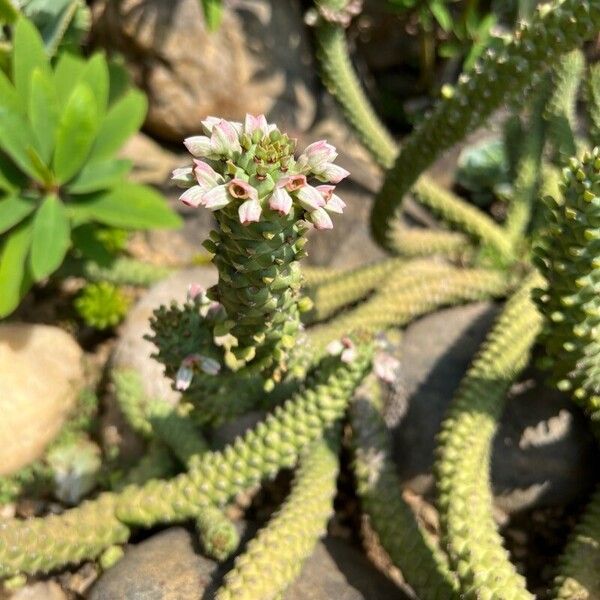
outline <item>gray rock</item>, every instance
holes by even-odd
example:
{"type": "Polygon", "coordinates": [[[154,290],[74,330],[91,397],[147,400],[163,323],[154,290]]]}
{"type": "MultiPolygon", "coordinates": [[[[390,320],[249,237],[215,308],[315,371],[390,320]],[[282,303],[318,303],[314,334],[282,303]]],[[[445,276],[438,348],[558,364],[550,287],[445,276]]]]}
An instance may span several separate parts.
{"type": "MultiPolygon", "coordinates": [[[[547,388],[542,384],[540,375],[532,372],[525,375],[512,391],[495,440],[493,452],[492,479],[497,505],[505,511],[511,512],[535,507],[568,503],[585,495],[594,476],[593,465],[597,464],[598,452],[585,422],[577,408],[564,396],[547,388]]],[[[386,420],[392,431],[394,457],[401,479],[417,493],[427,493],[432,487],[431,469],[434,456],[435,438],[449,403],[472,359],[497,313],[497,307],[489,303],[477,303],[443,310],[423,318],[409,326],[403,338],[400,356],[402,369],[397,388],[386,409],[386,420]]]]}
{"type": "Polygon", "coordinates": [[[211,267],[197,267],[177,272],[150,288],[132,309],[120,330],[120,336],[112,357],[113,368],[133,368],[141,375],[146,393],[149,397],[162,398],[174,403],[180,395],[171,388],[171,381],[164,375],[163,366],[152,358],[151,354],[155,352],[155,345],[144,339],[145,335],[151,333],[149,322],[152,312],[162,304],[168,304],[173,300],[180,302],[185,300],[189,284],[193,282],[208,288],[217,281],[217,271],[211,267]]]}
{"type": "Polygon", "coordinates": [[[306,31],[298,3],[293,0],[257,0],[236,2],[236,10],[225,5],[221,27],[213,33],[206,30],[198,0],[180,0],[172,3],[161,0],[125,0],[117,3],[106,0],[94,5],[94,39],[99,44],[122,55],[137,84],[149,95],[149,110],[146,123],[147,130],[159,137],[180,142],[183,137],[198,132],[200,121],[210,114],[239,120],[246,113],[267,113],[287,126],[299,130],[308,128],[314,119],[316,78],[306,31]]]}
{"type": "Polygon", "coordinates": [[[200,600],[217,568],[216,563],[197,554],[193,536],[185,528],[171,528],[127,549],[124,556],[118,563],[103,574],[94,586],[89,596],[89,600],[200,600]]]}
{"type": "Polygon", "coordinates": [[[349,544],[339,539],[330,537],[318,544],[310,558],[306,562],[299,577],[284,594],[284,600],[403,600],[409,597],[380,572],[376,570],[361,552],[349,544]]]}
{"type": "Polygon", "coordinates": [[[52,581],[40,581],[24,587],[11,596],[11,600],[68,600],[66,595],[58,584],[52,581]]]}
{"type": "Polygon", "coordinates": [[[8,475],[40,457],[62,427],[76,401],[77,395],[83,384],[83,352],[75,340],[67,333],[59,328],[46,325],[21,323],[2,323],[0,327],[0,424],[0,475],[8,475]]]}

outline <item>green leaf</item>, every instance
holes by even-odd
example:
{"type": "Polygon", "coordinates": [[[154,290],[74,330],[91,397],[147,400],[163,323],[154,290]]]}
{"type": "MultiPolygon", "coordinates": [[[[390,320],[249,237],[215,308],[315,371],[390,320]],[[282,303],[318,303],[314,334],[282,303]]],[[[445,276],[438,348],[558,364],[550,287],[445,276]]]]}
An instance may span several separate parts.
{"type": "Polygon", "coordinates": [[[25,18],[19,18],[14,29],[13,48],[13,81],[16,89],[24,105],[28,105],[32,74],[36,67],[50,75],[51,73],[49,61],[47,57],[42,38],[33,24],[25,18]]]}
{"type": "Polygon", "coordinates": [[[20,112],[24,114],[25,108],[19,98],[19,96],[16,90],[4,72],[0,68],[0,107],[4,107],[14,112],[20,112]]]}
{"type": "Polygon", "coordinates": [[[115,257],[107,250],[106,246],[102,243],[98,237],[98,225],[89,223],[78,227],[72,230],[72,237],[73,245],[81,254],[83,258],[91,260],[103,266],[109,266],[115,257]]]}
{"type": "Polygon", "coordinates": [[[32,219],[27,219],[12,230],[6,237],[0,253],[0,296],[0,318],[6,316],[15,310],[28,287],[24,283],[26,271],[26,259],[31,244],[32,232],[32,219]]]}
{"type": "Polygon", "coordinates": [[[76,177],[66,188],[69,193],[76,194],[85,194],[99,191],[114,186],[131,168],[132,162],[128,160],[123,160],[110,159],[93,162],[88,162],[76,177]]]}
{"type": "Polygon", "coordinates": [[[222,0],[201,0],[201,3],[206,24],[209,31],[214,32],[218,30],[222,19],[223,11],[222,0]]]}
{"type": "Polygon", "coordinates": [[[41,280],[56,270],[62,263],[70,243],[70,226],[67,212],[63,203],[53,194],[44,199],[41,206],[37,211],[34,218],[30,260],[31,272],[35,281],[41,280]]]}
{"type": "Polygon", "coordinates": [[[452,17],[445,5],[441,2],[436,2],[431,3],[430,8],[431,12],[435,18],[441,28],[446,32],[450,32],[452,29],[452,17]]]}
{"type": "Polygon", "coordinates": [[[11,24],[18,18],[19,14],[18,9],[14,5],[11,0],[0,0],[0,23],[4,23],[11,24]]]}
{"type": "Polygon", "coordinates": [[[125,94],[131,87],[131,83],[129,73],[126,68],[122,63],[111,57],[110,61],[108,64],[110,85],[109,86],[109,106],[111,106],[125,94]]]}
{"type": "Polygon", "coordinates": [[[13,192],[24,187],[27,182],[27,178],[16,166],[13,161],[0,151],[0,191],[13,192]]]}
{"type": "Polygon", "coordinates": [[[59,102],[61,106],[65,106],[74,88],[85,68],[85,61],[70,53],[66,52],[61,54],[55,67],[54,76],[59,102]]]}
{"type": "Polygon", "coordinates": [[[107,192],[95,194],[87,200],[70,204],[69,208],[76,222],[81,223],[85,221],[94,220],[111,226],[132,229],[175,228],[180,226],[182,222],[180,217],[170,209],[164,198],[157,192],[149,187],[128,182],[124,182],[107,192]]]}
{"type": "Polygon", "coordinates": [[[91,153],[90,160],[95,160],[111,157],[131,135],[138,131],[145,117],[147,106],[146,98],[141,92],[131,89],[112,105],[102,123],[95,143],[91,153]]]}
{"type": "Polygon", "coordinates": [[[37,139],[40,156],[44,163],[48,165],[54,149],[59,110],[55,84],[53,78],[38,67],[33,71],[29,101],[29,117],[35,135],[37,139]]]}
{"type": "Polygon", "coordinates": [[[107,107],[109,91],[109,73],[106,59],[102,53],[96,53],[85,65],[84,69],[80,76],[78,83],[84,82],[89,86],[93,93],[98,109],[99,118],[103,117],[107,107]]]}
{"type": "Polygon", "coordinates": [[[35,146],[36,140],[32,129],[28,122],[19,114],[6,108],[0,107],[0,147],[18,166],[21,169],[31,177],[39,181],[43,181],[39,172],[33,164],[31,159],[30,152],[35,146]]]}
{"type": "Polygon", "coordinates": [[[19,223],[35,209],[36,204],[31,200],[12,195],[0,199],[0,234],[4,233],[19,223]]]}
{"type": "Polygon", "coordinates": [[[53,164],[56,178],[58,183],[63,183],[69,180],[79,171],[86,161],[90,150],[93,144],[98,128],[98,116],[96,103],[92,92],[88,85],[82,82],[75,87],[60,118],[57,134],[56,145],[53,164]]]}
{"type": "Polygon", "coordinates": [[[32,166],[36,173],[39,181],[43,182],[46,188],[55,184],[54,177],[52,172],[37,151],[32,145],[27,148],[27,154],[30,159],[32,166]]]}

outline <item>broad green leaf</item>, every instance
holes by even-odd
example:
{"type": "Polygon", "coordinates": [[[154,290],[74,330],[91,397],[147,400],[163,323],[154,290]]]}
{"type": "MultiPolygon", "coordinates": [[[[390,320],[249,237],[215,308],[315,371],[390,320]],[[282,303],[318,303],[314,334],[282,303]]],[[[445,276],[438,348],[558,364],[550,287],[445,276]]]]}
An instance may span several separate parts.
{"type": "Polygon", "coordinates": [[[4,72],[0,68],[0,107],[8,108],[10,111],[24,113],[26,108],[20,100],[16,90],[4,72]]]}
{"type": "Polygon", "coordinates": [[[27,149],[27,154],[30,159],[33,168],[37,175],[38,180],[44,183],[45,186],[50,186],[54,184],[54,177],[52,172],[45,162],[33,146],[29,146],[27,149]]]}
{"type": "Polygon", "coordinates": [[[10,158],[1,152],[0,153],[0,191],[11,192],[15,191],[24,187],[27,182],[27,177],[18,168],[10,158]]]}
{"type": "Polygon", "coordinates": [[[17,19],[19,15],[19,11],[14,5],[11,0],[0,0],[0,23],[4,23],[11,24],[17,19]]]}
{"type": "Polygon", "coordinates": [[[70,96],[73,89],[85,68],[85,61],[81,58],[67,52],[65,52],[60,55],[55,68],[54,75],[59,102],[61,106],[65,106],[67,101],[70,96]]]}
{"type": "Polygon", "coordinates": [[[21,169],[31,177],[39,181],[42,181],[40,174],[33,164],[31,159],[30,152],[35,146],[36,140],[32,129],[28,122],[19,114],[2,107],[0,107],[0,149],[4,151],[18,166],[21,169]]]}
{"type": "Polygon", "coordinates": [[[49,163],[54,149],[59,110],[55,84],[52,77],[37,67],[32,74],[31,88],[29,99],[29,116],[38,144],[39,154],[45,165],[49,163]]]}
{"type": "Polygon", "coordinates": [[[93,93],[98,109],[99,118],[103,117],[107,108],[109,89],[109,75],[107,63],[105,57],[102,53],[96,53],[88,60],[80,77],[78,83],[84,82],[89,86],[93,93]]]}
{"type": "Polygon", "coordinates": [[[36,67],[41,69],[49,75],[51,74],[50,66],[41,36],[33,24],[25,18],[20,18],[15,25],[13,43],[13,81],[16,89],[24,105],[28,105],[32,74],[36,67]]]}
{"type": "Polygon", "coordinates": [[[4,317],[14,311],[27,289],[27,285],[24,285],[27,257],[30,248],[32,235],[32,218],[24,221],[16,227],[7,235],[0,251],[0,318],[4,317]]]}
{"type": "Polygon", "coordinates": [[[74,194],[85,194],[102,190],[114,186],[131,168],[132,163],[128,160],[121,160],[109,159],[93,162],[88,162],[75,178],[66,187],[68,192],[74,194]]]}
{"type": "Polygon", "coordinates": [[[108,64],[110,85],[109,86],[109,97],[108,102],[110,107],[125,94],[131,87],[131,83],[129,74],[126,68],[122,63],[118,63],[113,57],[108,64]]]}
{"type": "Polygon", "coordinates": [[[93,261],[103,266],[108,266],[114,260],[114,256],[109,252],[104,244],[98,239],[98,226],[94,224],[88,223],[73,229],[71,236],[74,248],[80,252],[83,258],[93,261]]]}
{"type": "Polygon", "coordinates": [[[111,190],[103,193],[98,193],[83,201],[70,204],[69,209],[72,213],[75,221],[79,223],[92,220],[116,227],[131,229],[175,228],[181,225],[181,218],[171,210],[163,197],[150,187],[127,182],[123,182],[111,190]]]}
{"type": "Polygon", "coordinates": [[[92,92],[88,85],[82,82],[75,87],[60,118],[57,133],[56,144],[53,163],[55,176],[58,183],[64,183],[70,180],[82,167],[86,162],[98,129],[98,119],[96,103],[92,92]]]}
{"type": "Polygon", "coordinates": [[[32,200],[21,198],[15,195],[0,197],[0,234],[4,233],[19,223],[35,209],[36,205],[32,200]]]}
{"type": "Polygon", "coordinates": [[[33,234],[31,246],[30,263],[31,272],[35,281],[39,281],[54,272],[62,263],[70,243],[70,226],[67,212],[63,203],[54,194],[45,198],[40,207],[36,212],[33,225],[33,234]]]}
{"type": "Polygon", "coordinates": [[[131,89],[110,107],[100,127],[97,138],[91,153],[90,160],[96,160],[113,156],[116,151],[120,149],[124,142],[133,134],[138,131],[145,117],[147,106],[146,98],[141,92],[131,89]]]}

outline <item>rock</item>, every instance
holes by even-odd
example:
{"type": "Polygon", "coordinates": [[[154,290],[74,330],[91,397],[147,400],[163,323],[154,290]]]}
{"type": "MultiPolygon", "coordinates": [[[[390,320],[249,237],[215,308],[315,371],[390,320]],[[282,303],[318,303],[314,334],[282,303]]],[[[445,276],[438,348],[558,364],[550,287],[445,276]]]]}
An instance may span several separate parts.
{"type": "Polygon", "coordinates": [[[180,395],[171,388],[171,380],[164,375],[163,366],[151,357],[157,348],[143,337],[151,332],[149,320],[154,310],[162,304],[168,304],[173,300],[180,302],[185,300],[189,283],[198,283],[208,288],[218,280],[216,270],[211,267],[196,267],[177,272],[151,287],[131,310],[120,329],[120,335],[112,357],[112,368],[130,368],[136,370],[143,380],[145,393],[152,398],[162,398],[175,404],[180,395]]]}
{"type": "Polygon", "coordinates": [[[123,558],[101,576],[92,589],[88,600],[200,600],[217,567],[216,563],[201,556],[196,552],[195,540],[188,531],[180,527],[174,527],[157,534],[138,544],[128,547],[123,558]]]}
{"type": "Polygon", "coordinates": [[[56,582],[50,581],[44,582],[36,582],[21,589],[11,596],[11,600],[67,600],[67,596],[56,582]]]}
{"type": "Polygon", "coordinates": [[[41,456],[48,445],[60,430],[76,400],[78,392],[83,383],[82,350],[69,334],[56,327],[38,324],[6,323],[0,325],[0,422],[0,475],[10,474],[41,456]]]}
{"type": "Polygon", "coordinates": [[[130,176],[134,181],[145,184],[162,185],[170,179],[172,170],[184,163],[187,159],[162,147],[148,136],[142,133],[137,133],[129,139],[119,153],[120,158],[128,159],[133,162],[133,169],[130,176]]]}
{"type": "Polygon", "coordinates": [[[318,544],[310,558],[306,562],[299,577],[288,589],[284,595],[284,600],[401,600],[408,599],[407,595],[381,573],[377,571],[360,551],[340,539],[328,537],[325,541],[318,544]]]}
{"type": "MultiPolygon", "coordinates": [[[[495,440],[493,452],[492,479],[497,506],[509,512],[544,506],[568,503],[584,497],[595,478],[593,467],[599,458],[594,441],[578,409],[565,397],[543,386],[540,375],[533,372],[524,375],[512,391],[495,440]]],[[[393,455],[401,478],[409,488],[420,494],[431,491],[433,482],[431,471],[434,456],[435,438],[450,401],[473,357],[491,325],[498,309],[492,303],[475,303],[468,305],[439,311],[423,318],[409,326],[402,340],[400,357],[402,369],[396,392],[388,404],[385,417],[393,436],[393,455]]]]}
{"type": "Polygon", "coordinates": [[[314,120],[316,79],[309,45],[299,5],[293,0],[257,0],[236,2],[237,11],[225,5],[222,23],[217,32],[206,32],[199,0],[180,0],[175,3],[166,3],[162,0],[126,0],[117,3],[106,0],[94,4],[94,40],[108,50],[120,53],[138,85],[149,95],[149,108],[145,129],[159,137],[180,142],[183,137],[198,132],[200,120],[211,114],[240,120],[246,112],[267,113],[274,120],[285,121],[287,128],[306,129],[314,120]]]}

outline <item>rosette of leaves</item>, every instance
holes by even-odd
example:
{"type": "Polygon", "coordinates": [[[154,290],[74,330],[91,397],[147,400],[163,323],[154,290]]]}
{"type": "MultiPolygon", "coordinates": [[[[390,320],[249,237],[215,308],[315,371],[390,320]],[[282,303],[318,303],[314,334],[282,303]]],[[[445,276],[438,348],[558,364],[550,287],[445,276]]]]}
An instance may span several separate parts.
{"type": "Polygon", "coordinates": [[[131,166],[131,162],[115,158],[115,154],[129,136],[138,130],[145,116],[146,99],[139,91],[111,84],[107,62],[102,54],[96,54],[86,61],[64,52],[53,67],[49,62],[41,36],[30,22],[21,17],[15,25],[10,79],[0,72],[0,287],[0,318],[12,312],[33,284],[45,279],[58,269],[74,242],[84,244],[98,225],[130,229],[145,229],[179,226],[180,218],[172,212],[159,194],[148,187],[129,182],[126,178],[131,166]]]}
{"type": "Polygon", "coordinates": [[[84,288],[74,303],[76,309],[86,324],[97,329],[105,329],[115,326],[121,322],[126,314],[131,302],[131,298],[124,293],[120,288],[109,282],[103,281],[96,283],[88,283],[84,288]]]}

